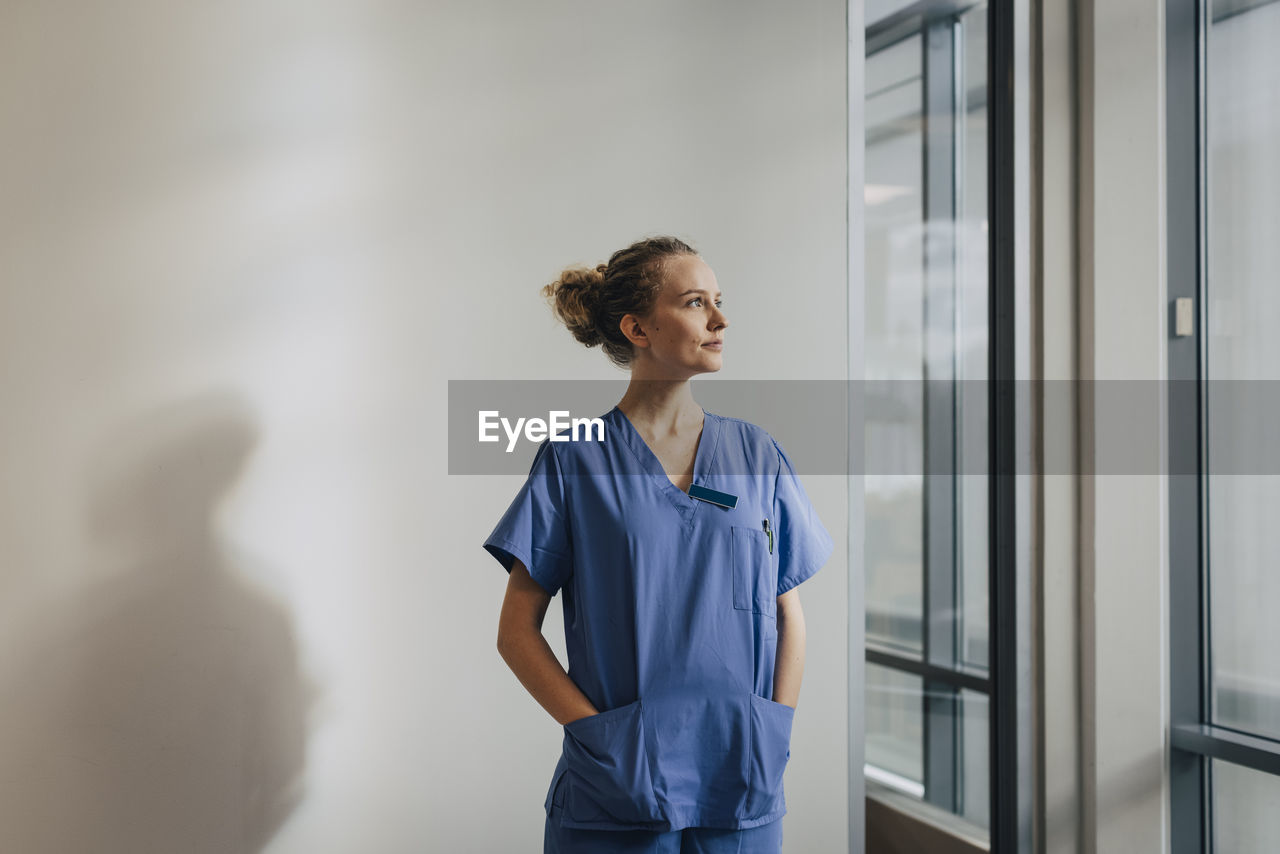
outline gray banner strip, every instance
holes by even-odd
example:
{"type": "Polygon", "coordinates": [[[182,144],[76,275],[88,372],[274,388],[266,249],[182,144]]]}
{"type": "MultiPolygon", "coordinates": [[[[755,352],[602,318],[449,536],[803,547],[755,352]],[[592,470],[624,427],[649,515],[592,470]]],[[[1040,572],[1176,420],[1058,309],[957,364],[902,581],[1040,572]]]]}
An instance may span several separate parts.
{"type": "MultiPolygon", "coordinates": [[[[1020,474],[1100,475],[1263,475],[1280,473],[1280,380],[1172,381],[1013,381],[997,385],[997,391],[1014,396],[1017,412],[1030,412],[1033,404],[1041,406],[1041,462],[1026,462],[1027,471],[999,472],[990,470],[988,423],[991,383],[982,381],[693,380],[693,395],[703,408],[718,415],[746,420],[766,430],[784,448],[799,474],[889,476],[1020,474]],[[1207,407],[1206,461],[1184,460],[1171,464],[1166,451],[1164,412],[1195,412],[1200,405],[1207,407]],[[934,469],[927,470],[923,444],[926,398],[933,419],[941,401],[948,404],[943,416],[951,430],[931,430],[929,436],[949,438],[948,452],[927,455],[934,469]],[[1080,460],[1071,419],[1076,411],[1092,412],[1093,457],[1080,460]],[[860,458],[849,459],[849,447],[864,449],[860,458]]],[[[526,427],[558,417],[567,429],[571,420],[603,417],[625,395],[629,380],[567,381],[449,380],[448,425],[448,474],[527,474],[534,451],[547,431],[526,433],[526,427]],[[482,420],[496,441],[480,442],[482,420]]],[[[718,468],[724,474],[759,474],[718,468]]]]}

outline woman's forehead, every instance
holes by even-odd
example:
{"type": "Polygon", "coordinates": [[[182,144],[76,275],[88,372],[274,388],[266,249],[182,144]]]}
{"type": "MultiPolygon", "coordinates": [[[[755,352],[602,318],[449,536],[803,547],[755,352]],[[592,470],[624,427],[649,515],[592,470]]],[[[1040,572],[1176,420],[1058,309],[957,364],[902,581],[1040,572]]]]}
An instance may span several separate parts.
{"type": "Polygon", "coordinates": [[[682,296],[687,292],[700,290],[712,296],[719,296],[720,292],[714,272],[700,257],[692,255],[681,255],[669,260],[665,270],[664,293],[669,295],[682,296]]]}

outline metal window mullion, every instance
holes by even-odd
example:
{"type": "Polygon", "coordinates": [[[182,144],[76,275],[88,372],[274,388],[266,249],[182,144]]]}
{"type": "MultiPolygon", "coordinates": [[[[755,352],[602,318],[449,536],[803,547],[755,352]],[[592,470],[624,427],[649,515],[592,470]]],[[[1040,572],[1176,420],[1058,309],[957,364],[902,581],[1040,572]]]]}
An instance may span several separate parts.
{"type": "Polygon", "coordinates": [[[1014,384],[1017,364],[1017,325],[1016,164],[1015,85],[1027,85],[1015,80],[1016,12],[1014,0],[990,0],[988,14],[989,145],[988,149],[989,283],[989,376],[993,393],[988,396],[989,486],[990,517],[989,628],[991,641],[989,666],[993,689],[990,700],[989,767],[991,798],[990,851],[1003,853],[1020,851],[1031,792],[1020,791],[1018,758],[1027,735],[1019,714],[1019,681],[1017,492],[1018,426],[1014,384]]]}
{"type": "MultiPolygon", "coordinates": [[[[1196,385],[1198,393],[1198,475],[1199,516],[1197,528],[1200,536],[1199,563],[1194,578],[1200,601],[1199,619],[1194,623],[1200,647],[1198,683],[1201,720],[1212,724],[1211,689],[1213,677],[1211,618],[1212,585],[1211,580],[1209,507],[1210,497],[1207,474],[1210,469],[1208,454],[1210,430],[1206,381],[1209,377],[1207,337],[1207,301],[1209,248],[1207,223],[1208,199],[1208,44],[1210,21],[1209,0],[1194,0],[1195,29],[1193,35],[1194,55],[1193,67],[1195,87],[1190,100],[1195,108],[1194,128],[1188,139],[1194,142],[1194,166],[1193,179],[1196,196],[1190,208],[1194,213],[1193,225],[1197,252],[1193,284],[1195,304],[1199,306],[1199,334],[1194,336],[1196,357],[1196,385]]],[[[1204,851],[1213,851],[1216,819],[1213,803],[1213,763],[1204,757],[1199,770],[1200,837],[1204,851]]]]}
{"type": "Polygon", "coordinates": [[[1187,854],[1212,849],[1212,816],[1208,758],[1180,733],[1199,728],[1206,719],[1205,701],[1209,678],[1208,663],[1207,535],[1205,464],[1205,409],[1201,382],[1204,375],[1204,249],[1203,208],[1204,0],[1166,0],[1167,193],[1169,329],[1173,329],[1173,300],[1190,297],[1197,308],[1198,321],[1192,337],[1169,336],[1169,441],[1170,587],[1170,643],[1171,719],[1174,728],[1170,758],[1170,833],[1172,854],[1187,854]]]}
{"type": "MultiPolygon", "coordinates": [[[[956,432],[955,303],[956,276],[955,229],[956,203],[956,21],[949,18],[928,23],[922,31],[923,142],[924,296],[923,300],[924,360],[923,408],[924,414],[924,661],[938,668],[954,668],[956,661],[957,572],[955,525],[956,514],[955,443],[956,432]]],[[[959,759],[959,691],[952,683],[926,678],[923,684],[925,800],[951,812],[959,811],[959,759]]]]}
{"type": "Polygon", "coordinates": [[[936,667],[916,658],[884,649],[869,647],[865,649],[865,661],[880,666],[915,675],[927,680],[940,682],[949,685],[958,690],[963,689],[983,694],[990,694],[990,683],[987,677],[971,672],[948,668],[936,667]]]}
{"type": "Polygon", "coordinates": [[[1179,724],[1172,727],[1171,744],[1179,751],[1228,762],[1266,774],[1280,775],[1280,741],[1210,724],[1179,724]]]}

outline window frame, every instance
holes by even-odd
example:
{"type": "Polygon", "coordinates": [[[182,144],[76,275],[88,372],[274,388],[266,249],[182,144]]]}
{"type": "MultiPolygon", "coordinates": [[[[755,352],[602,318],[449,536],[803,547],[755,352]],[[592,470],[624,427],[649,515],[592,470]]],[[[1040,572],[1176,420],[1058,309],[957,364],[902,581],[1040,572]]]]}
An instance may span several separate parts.
{"type": "MultiPolygon", "coordinates": [[[[987,41],[989,361],[988,428],[989,646],[986,676],[942,662],[937,652],[954,632],[937,632],[935,616],[955,607],[954,494],[925,486],[924,647],[921,659],[866,644],[864,661],[923,678],[925,798],[951,812],[956,809],[957,709],[961,687],[989,697],[988,743],[989,845],[992,851],[1029,850],[1036,777],[1032,765],[1032,724],[1030,612],[1030,480],[1017,473],[1031,474],[1031,398],[1015,389],[1018,365],[1029,365],[1029,194],[1027,89],[1031,80],[1026,53],[1029,7],[1025,0],[987,0],[987,41]],[[929,521],[948,509],[952,510],[940,538],[929,521]],[[935,721],[949,719],[952,725],[939,732],[935,721]]],[[[951,205],[954,220],[954,141],[942,152],[929,142],[937,132],[928,117],[943,116],[948,102],[954,106],[954,79],[955,21],[976,3],[971,0],[920,0],[866,26],[863,59],[917,33],[923,40],[925,222],[932,211],[951,205]]],[[[935,393],[926,381],[926,472],[955,469],[950,437],[940,446],[927,437],[954,436],[954,374],[950,389],[935,393]]],[[[938,274],[926,267],[927,278],[938,274]]]]}
{"type": "MultiPolygon", "coordinates": [[[[1280,777],[1280,742],[1213,724],[1208,704],[1212,682],[1206,462],[1207,412],[1205,407],[1207,302],[1207,236],[1204,222],[1207,193],[1207,158],[1206,89],[1209,0],[1166,0],[1166,83],[1168,323],[1169,419],[1168,427],[1169,505],[1170,828],[1172,854],[1214,850],[1212,759],[1221,760],[1280,777]],[[1191,336],[1176,335],[1175,306],[1178,298],[1192,299],[1194,324],[1191,336]]],[[[1216,20],[1275,0],[1246,0],[1220,12],[1216,20]]]]}

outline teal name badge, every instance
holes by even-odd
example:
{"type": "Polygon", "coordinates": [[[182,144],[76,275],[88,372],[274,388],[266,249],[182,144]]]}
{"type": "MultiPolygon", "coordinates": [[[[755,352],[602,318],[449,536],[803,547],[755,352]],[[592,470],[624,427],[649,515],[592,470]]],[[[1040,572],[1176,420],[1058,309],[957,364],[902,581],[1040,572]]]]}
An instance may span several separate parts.
{"type": "Polygon", "coordinates": [[[731,509],[735,507],[738,499],[735,495],[711,489],[695,484],[691,484],[688,493],[691,497],[731,509]]]}

